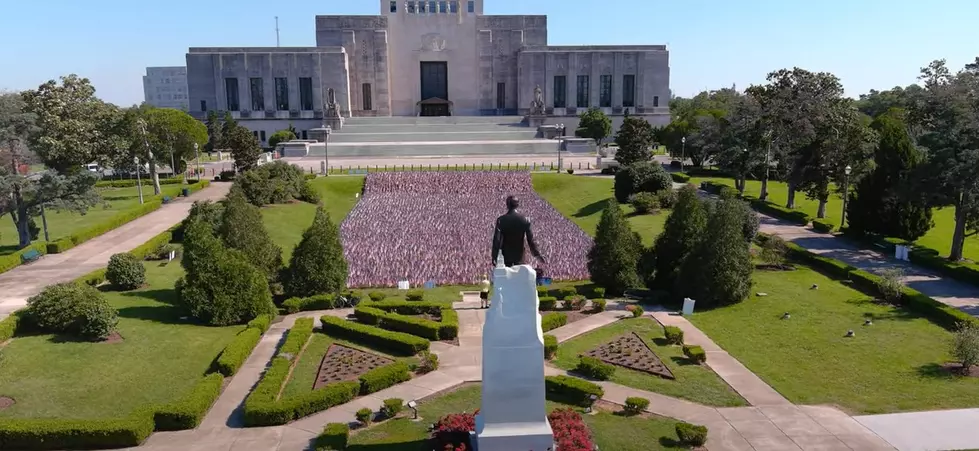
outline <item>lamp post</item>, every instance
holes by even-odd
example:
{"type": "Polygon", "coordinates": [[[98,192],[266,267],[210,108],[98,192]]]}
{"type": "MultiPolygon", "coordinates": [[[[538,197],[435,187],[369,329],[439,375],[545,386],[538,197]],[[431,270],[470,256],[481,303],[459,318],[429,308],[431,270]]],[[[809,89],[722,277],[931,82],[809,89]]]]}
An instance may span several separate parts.
{"type": "MultiPolygon", "coordinates": [[[[564,143],[564,140],[562,139],[558,149],[558,163],[557,172],[560,173],[562,166],[562,160],[561,147],[564,143]]],[[[564,135],[564,124],[558,124],[558,128],[562,130],[562,138],[564,135]]]]}
{"type": "Polygon", "coordinates": [[[134,162],[136,167],[137,183],[138,193],[140,205],[144,203],[140,174],[140,165],[139,161],[138,156],[134,156],[134,162]]]}
{"type": "Polygon", "coordinates": [[[326,126],[324,132],[324,151],[325,155],[324,164],[324,176],[328,176],[329,174],[328,144],[330,135],[332,131],[331,126],[326,126]]]}
{"type": "Polygon", "coordinates": [[[194,147],[196,160],[197,162],[197,169],[195,174],[197,179],[200,180],[201,176],[200,172],[201,172],[200,164],[199,151],[199,145],[195,142],[193,146],[194,147]]]}
{"type": "Polygon", "coordinates": [[[686,138],[685,136],[681,138],[682,147],[681,156],[681,171],[682,171],[685,165],[685,146],[686,138]]]}
{"type": "MultiPolygon", "coordinates": [[[[134,156],[134,161],[136,166],[137,182],[139,197],[140,204],[143,204],[144,202],[142,191],[142,187],[140,179],[140,171],[141,169],[139,161],[138,156],[134,156]]],[[[146,134],[146,123],[143,119],[139,119],[137,122],[143,136],[144,144],[148,155],[151,155],[149,146],[146,134]]]]}
{"type": "Polygon", "coordinates": [[[848,191],[849,177],[852,171],[852,167],[849,165],[847,165],[844,170],[844,183],[843,204],[843,208],[840,229],[843,229],[846,220],[846,216],[848,196],[848,191]]]}

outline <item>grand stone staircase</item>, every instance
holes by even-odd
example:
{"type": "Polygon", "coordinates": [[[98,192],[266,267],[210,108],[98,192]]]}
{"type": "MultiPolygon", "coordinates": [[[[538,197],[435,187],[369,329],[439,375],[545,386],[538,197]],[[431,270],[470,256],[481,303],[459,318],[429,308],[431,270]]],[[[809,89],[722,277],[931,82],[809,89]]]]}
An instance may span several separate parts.
{"type": "MultiPolygon", "coordinates": [[[[449,156],[500,154],[518,155],[537,154],[557,154],[560,144],[559,140],[538,138],[538,130],[523,125],[521,116],[454,116],[450,117],[358,117],[345,119],[343,127],[329,135],[329,156],[334,157],[356,157],[449,156]]],[[[326,150],[324,144],[316,143],[309,146],[308,156],[323,156],[326,150]]]]}

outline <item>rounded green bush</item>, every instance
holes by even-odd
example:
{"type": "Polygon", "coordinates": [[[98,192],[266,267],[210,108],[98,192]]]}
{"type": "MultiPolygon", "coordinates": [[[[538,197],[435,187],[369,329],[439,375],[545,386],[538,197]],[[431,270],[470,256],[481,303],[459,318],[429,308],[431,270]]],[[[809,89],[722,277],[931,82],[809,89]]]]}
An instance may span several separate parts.
{"type": "Polygon", "coordinates": [[[372,302],[379,302],[384,300],[387,296],[385,293],[378,291],[373,291],[368,294],[368,295],[372,302]]]}
{"type": "Polygon", "coordinates": [[[46,332],[74,334],[86,339],[103,340],[111,334],[117,323],[117,313],[107,302],[101,292],[90,286],[69,282],[49,286],[40,293],[28,299],[28,306],[25,312],[26,317],[41,330],[46,332]]]}
{"type": "Polygon", "coordinates": [[[138,288],[144,284],[146,280],[146,271],[144,266],[138,258],[129,253],[119,253],[111,256],[108,265],[106,273],[106,279],[115,287],[124,290],[130,290],[138,288]]]}
{"type": "Polygon", "coordinates": [[[678,196],[676,191],[672,189],[665,189],[655,193],[660,207],[666,209],[671,209],[676,203],[678,199],[678,196]]]}
{"type": "Polygon", "coordinates": [[[649,214],[656,210],[660,207],[657,195],[649,192],[640,192],[629,197],[629,201],[638,214],[649,214]]]}

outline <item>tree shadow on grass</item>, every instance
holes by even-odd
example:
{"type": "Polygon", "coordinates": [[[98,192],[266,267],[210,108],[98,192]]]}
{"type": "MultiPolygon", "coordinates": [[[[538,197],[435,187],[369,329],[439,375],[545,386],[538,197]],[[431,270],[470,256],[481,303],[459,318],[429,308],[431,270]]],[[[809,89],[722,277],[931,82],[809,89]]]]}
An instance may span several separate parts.
{"type": "Polygon", "coordinates": [[[182,318],[187,316],[185,311],[178,306],[176,291],[172,289],[158,289],[154,290],[137,291],[121,293],[123,296],[147,299],[159,302],[159,305],[139,305],[120,308],[118,312],[118,317],[152,321],[167,324],[190,324],[194,321],[182,318]]]}
{"type": "Polygon", "coordinates": [[[346,451],[427,451],[432,449],[432,446],[427,439],[398,443],[370,444],[351,444],[346,447],[346,451]]]}
{"type": "Polygon", "coordinates": [[[586,217],[602,212],[605,208],[609,202],[611,198],[607,198],[602,200],[593,202],[579,209],[573,216],[579,218],[586,217]]]}
{"type": "Polygon", "coordinates": [[[680,448],[684,446],[682,443],[675,439],[668,437],[660,437],[659,442],[660,445],[667,448],[680,448]]]}
{"type": "Polygon", "coordinates": [[[920,376],[929,378],[947,380],[953,381],[965,377],[961,374],[957,374],[950,370],[947,366],[936,363],[928,363],[915,368],[916,373],[920,376]]]}
{"type": "Polygon", "coordinates": [[[698,366],[700,365],[694,362],[688,358],[680,356],[671,356],[670,359],[675,365],[680,366],[698,366]]]}
{"type": "Polygon", "coordinates": [[[862,314],[862,319],[870,319],[874,321],[883,320],[909,321],[924,317],[906,308],[903,308],[877,299],[862,298],[858,299],[850,299],[845,301],[846,303],[860,307],[879,306],[891,307],[889,311],[885,313],[867,311],[862,314]]]}

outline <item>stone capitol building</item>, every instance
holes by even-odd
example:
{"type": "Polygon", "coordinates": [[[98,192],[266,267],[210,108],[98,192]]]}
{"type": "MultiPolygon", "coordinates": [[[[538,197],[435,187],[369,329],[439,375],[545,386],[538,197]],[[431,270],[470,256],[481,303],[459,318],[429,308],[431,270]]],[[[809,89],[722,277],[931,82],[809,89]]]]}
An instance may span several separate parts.
{"type": "Polygon", "coordinates": [[[229,111],[264,142],[270,134],[291,124],[302,134],[323,124],[324,110],[345,118],[439,116],[527,116],[540,86],[546,123],[575,124],[575,116],[590,107],[599,107],[619,122],[625,113],[643,116],[655,126],[669,122],[670,76],[669,53],[665,45],[583,46],[548,46],[547,15],[483,15],[484,0],[379,0],[381,12],[375,16],[319,15],[315,17],[316,47],[191,47],[186,55],[189,113],[202,120],[209,111],[229,111]]]}

